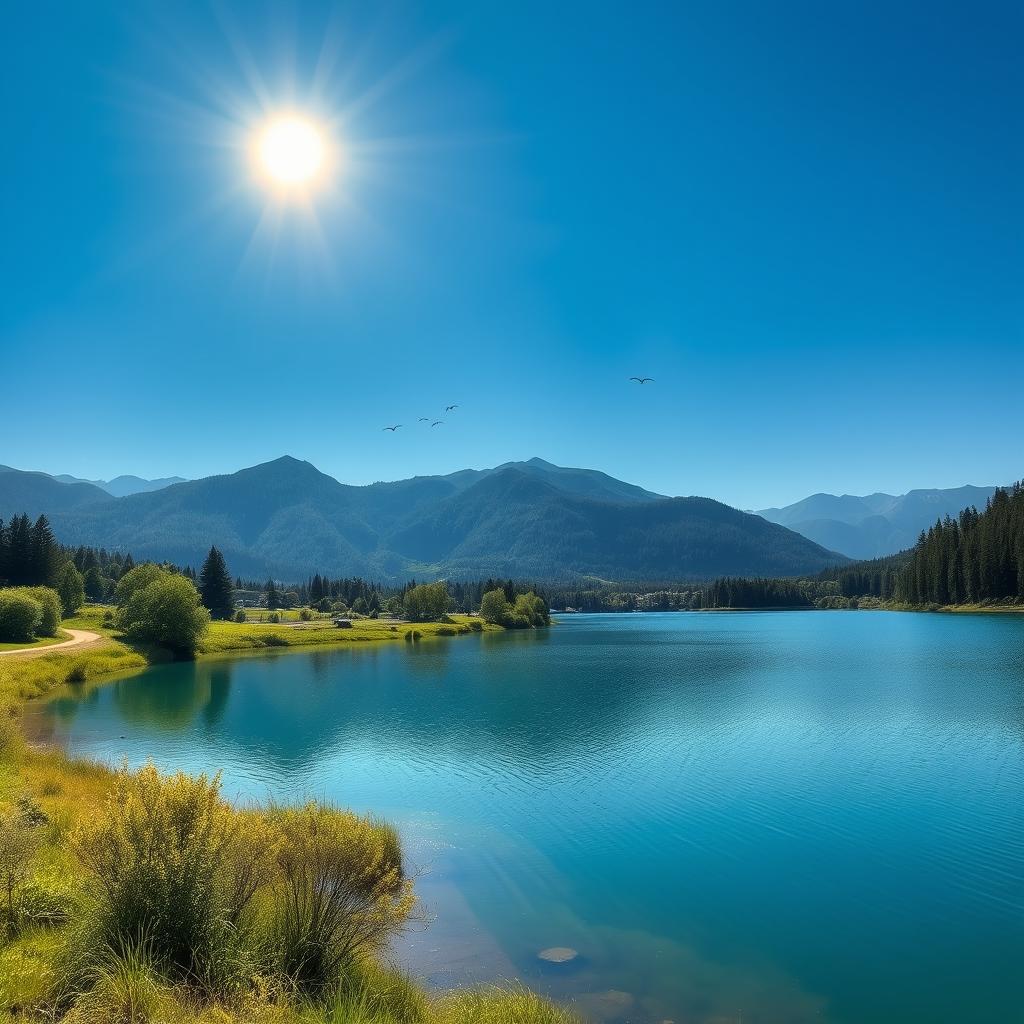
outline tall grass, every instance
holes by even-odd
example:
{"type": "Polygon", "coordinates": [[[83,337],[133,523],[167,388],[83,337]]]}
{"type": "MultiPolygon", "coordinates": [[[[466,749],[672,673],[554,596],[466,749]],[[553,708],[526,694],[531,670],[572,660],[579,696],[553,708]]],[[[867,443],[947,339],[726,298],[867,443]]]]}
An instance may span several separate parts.
{"type": "Polygon", "coordinates": [[[542,998],[524,987],[518,986],[510,989],[490,988],[457,992],[440,998],[435,1005],[431,1024],[582,1024],[581,1018],[571,1011],[542,998]]]}
{"type": "Polygon", "coordinates": [[[404,878],[399,841],[394,828],[373,819],[312,803],[296,808],[276,808],[271,816],[284,838],[278,853],[279,879],[274,887],[271,943],[278,969],[298,991],[318,996],[341,979],[354,960],[378,952],[406,921],[415,903],[410,882],[404,878]]]}
{"type": "Polygon", "coordinates": [[[219,797],[219,779],[178,775],[163,778],[151,764],[135,774],[120,770],[106,814],[82,827],[73,838],[73,846],[93,881],[95,945],[117,955],[144,945],[154,966],[167,976],[195,984],[213,992],[228,992],[245,973],[245,953],[241,944],[241,919],[257,888],[270,878],[276,834],[262,815],[233,808],[219,797]]]}

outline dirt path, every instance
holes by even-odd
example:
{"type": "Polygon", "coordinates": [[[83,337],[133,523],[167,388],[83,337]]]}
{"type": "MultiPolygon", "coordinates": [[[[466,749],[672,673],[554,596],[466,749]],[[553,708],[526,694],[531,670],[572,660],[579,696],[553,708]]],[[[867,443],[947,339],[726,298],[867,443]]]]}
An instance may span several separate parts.
{"type": "Polygon", "coordinates": [[[71,635],[71,639],[54,644],[38,647],[0,651],[0,658],[7,657],[27,659],[42,656],[55,651],[63,651],[90,647],[106,639],[101,635],[90,631],[74,629],[67,629],[63,631],[71,635]]]}

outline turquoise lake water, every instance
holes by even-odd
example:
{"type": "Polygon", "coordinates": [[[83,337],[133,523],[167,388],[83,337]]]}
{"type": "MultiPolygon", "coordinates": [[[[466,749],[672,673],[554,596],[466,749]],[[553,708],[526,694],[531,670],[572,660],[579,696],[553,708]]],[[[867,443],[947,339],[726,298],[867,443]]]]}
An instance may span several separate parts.
{"type": "Polygon", "coordinates": [[[1024,617],[845,612],[567,616],[551,630],[465,637],[435,642],[168,665],[84,694],[63,696],[40,710],[36,727],[82,755],[189,770],[222,770],[226,792],[237,796],[322,797],[388,817],[400,826],[428,916],[395,949],[400,962],[435,985],[517,978],[576,1004],[595,1021],[726,1024],[1021,1022],[1024,1011],[1024,617]],[[551,946],[572,946],[580,956],[564,967],[545,966],[536,953],[551,946]]]}

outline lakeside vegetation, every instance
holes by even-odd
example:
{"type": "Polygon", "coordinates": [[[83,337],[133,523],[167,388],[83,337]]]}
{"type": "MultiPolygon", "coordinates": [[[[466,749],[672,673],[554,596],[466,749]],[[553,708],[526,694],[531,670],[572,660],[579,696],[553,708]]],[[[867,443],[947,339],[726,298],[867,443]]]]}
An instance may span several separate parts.
{"type": "MultiPolygon", "coordinates": [[[[265,610],[268,622],[236,621],[232,582],[215,547],[197,579],[194,573],[83,549],[73,554],[55,543],[43,516],[35,525],[19,516],[9,529],[0,525],[0,566],[22,586],[0,589],[0,621],[34,657],[0,660],[0,1013],[15,1019],[91,1024],[478,1024],[572,1024],[575,1016],[521,988],[431,994],[388,964],[387,945],[417,913],[397,834],[388,824],[325,804],[234,806],[221,797],[218,777],[163,776],[151,765],[135,773],[71,759],[61,750],[30,747],[18,719],[24,706],[63,687],[121,677],[161,659],[308,645],[408,641],[501,629],[496,619],[450,613],[451,596],[443,583],[411,585],[401,591],[402,622],[345,606],[344,629],[334,623],[335,609],[265,610]],[[82,650],[34,651],[62,626],[94,632],[98,639],[82,650]],[[86,574],[85,569],[114,605],[84,604],[86,574]]],[[[534,609],[527,626],[548,620],[539,597],[514,594],[507,609],[534,609]]]]}

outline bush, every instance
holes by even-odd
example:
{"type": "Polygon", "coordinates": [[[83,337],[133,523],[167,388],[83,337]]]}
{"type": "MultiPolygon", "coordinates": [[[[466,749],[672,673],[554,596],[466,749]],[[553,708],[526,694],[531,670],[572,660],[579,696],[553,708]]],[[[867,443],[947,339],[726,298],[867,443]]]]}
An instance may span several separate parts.
{"type": "Polygon", "coordinates": [[[39,602],[25,592],[24,587],[16,590],[0,591],[0,642],[28,642],[33,640],[42,622],[43,610],[39,602]]]}
{"type": "Polygon", "coordinates": [[[408,629],[404,634],[404,638],[406,642],[415,642],[420,640],[423,634],[418,630],[412,629],[408,629]]]}
{"type": "Polygon", "coordinates": [[[246,613],[244,609],[240,608],[235,612],[234,618],[234,622],[239,623],[246,623],[246,613]]]}
{"type": "Polygon", "coordinates": [[[167,976],[197,982],[210,991],[224,991],[232,986],[240,963],[239,936],[242,916],[259,886],[270,878],[276,834],[261,815],[234,809],[219,797],[219,777],[161,776],[151,763],[136,774],[120,769],[105,815],[82,826],[73,838],[73,848],[91,876],[96,904],[94,947],[122,955],[145,944],[154,965],[167,976]]]}
{"type": "MultiPolygon", "coordinates": [[[[158,643],[181,655],[193,656],[209,621],[209,613],[201,606],[199,593],[189,578],[161,571],[147,586],[133,589],[126,603],[118,612],[117,624],[129,637],[158,643]]],[[[133,568],[127,577],[138,570],[133,568]]]]}
{"type": "Polygon", "coordinates": [[[272,811],[272,818],[284,839],[278,853],[279,880],[274,891],[274,914],[270,950],[277,959],[279,972],[305,994],[321,995],[339,982],[346,968],[361,957],[381,951],[407,920],[414,902],[411,884],[404,876],[396,830],[375,820],[313,803],[300,807],[272,811]]]}
{"type": "Polygon", "coordinates": [[[404,600],[404,612],[406,617],[412,621],[422,622],[439,620],[445,615],[451,604],[451,599],[446,585],[443,581],[430,584],[420,584],[410,589],[406,594],[404,600]]]}
{"type": "Polygon", "coordinates": [[[169,575],[168,571],[153,563],[144,563],[131,569],[120,578],[115,588],[114,593],[115,602],[120,606],[126,605],[132,596],[152,583],[169,575]]]}
{"type": "Polygon", "coordinates": [[[280,615],[277,611],[272,611],[268,616],[267,622],[274,624],[280,623],[281,619],[280,615]]]}
{"type": "Polygon", "coordinates": [[[36,631],[37,635],[49,637],[57,636],[61,620],[63,616],[63,606],[59,594],[52,588],[40,586],[36,587],[24,588],[24,592],[39,603],[41,610],[41,622],[36,631]]]}
{"type": "Polygon", "coordinates": [[[303,607],[299,612],[299,616],[302,621],[309,621],[314,618],[314,614],[311,609],[307,607],[303,607]]]}
{"type": "Polygon", "coordinates": [[[82,683],[86,681],[87,677],[87,667],[85,661],[79,661],[72,665],[67,674],[66,679],[67,683],[82,683]]]}

